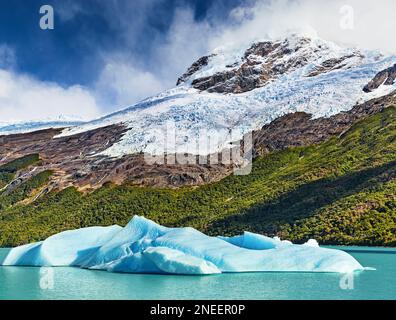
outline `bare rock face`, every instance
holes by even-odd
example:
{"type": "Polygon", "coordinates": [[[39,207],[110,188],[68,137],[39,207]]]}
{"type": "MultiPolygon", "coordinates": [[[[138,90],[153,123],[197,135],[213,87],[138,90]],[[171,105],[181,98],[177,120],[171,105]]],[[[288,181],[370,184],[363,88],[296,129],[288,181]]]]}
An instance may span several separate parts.
{"type": "Polygon", "coordinates": [[[384,70],[380,72],[375,76],[373,80],[364,87],[363,91],[367,93],[371,92],[378,88],[382,85],[392,85],[395,83],[396,77],[396,63],[394,66],[384,70]]]}
{"type": "Polygon", "coordinates": [[[36,174],[37,173],[47,170],[53,171],[52,181],[55,186],[61,189],[71,185],[78,186],[87,174],[92,171],[96,164],[102,161],[104,157],[97,155],[113,144],[119,141],[126,129],[125,127],[114,125],[73,136],[61,138],[55,138],[56,135],[60,133],[63,129],[49,129],[28,133],[3,136],[0,136],[0,165],[4,164],[21,157],[31,154],[39,154],[42,163],[36,168],[28,168],[27,170],[35,169],[36,174]]]}
{"type": "Polygon", "coordinates": [[[28,168],[18,173],[15,182],[19,184],[36,174],[50,169],[53,173],[45,192],[55,189],[60,190],[72,186],[77,187],[80,191],[97,189],[107,183],[121,184],[125,183],[142,186],[167,187],[195,186],[218,181],[231,173],[233,168],[219,164],[213,165],[209,164],[205,165],[195,164],[148,164],[143,154],[133,154],[118,158],[111,158],[100,155],[102,152],[120,140],[127,128],[119,125],[114,125],[67,137],[55,138],[63,129],[49,129],[30,133],[0,136],[0,166],[27,155],[38,154],[41,160],[39,164],[28,168]]]}
{"type": "MultiPolygon", "coordinates": [[[[100,153],[120,140],[126,128],[122,126],[113,125],[64,138],[54,138],[62,129],[50,129],[30,133],[4,136],[0,136],[0,165],[30,154],[39,154],[41,160],[39,164],[17,173],[14,184],[21,184],[27,179],[45,170],[54,171],[50,181],[43,191],[40,196],[53,190],[60,190],[70,186],[76,187],[82,191],[89,191],[99,188],[107,183],[124,184],[130,184],[140,186],[176,188],[186,186],[198,186],[219,181],[232,173],[235,167],[231,165],[213,164],[202,164],[198,161],[192,164],[170,163],[166,157],[163,164],[148,164],[143,154],[133,154],[118,158],[103,157],[100,153]]],[[[387,96],[375,99],[354,107],[352,110],[327,118],[312,119],[311,115],[300,112],[286,115],[265,126],[260,130],[253,132],[253,155],[257,156],[284,149],[318,144],[345,132],[357,121],[371,115],[378,113],[388,106],[396,104],[396,92],[387,96]]]]}
{"type": "Polygon", "coordinates": [[[360,54],[356,53],[358,54],[349,55],[343,56],[345,57],[330,59],[325,61],[320,65],[318,66],[306,76],[311,77],[312,77],[325,73],[346,67],[348,59],[356,57],[357,55],[363,58],[360,54]]]}
{"type": "Polygon", "coordinates": [[[180,77],[177,82],[177,85],[179,85],[183,83],[188,80],[188,78],[192,76],[195,73],[200,70],[205,66],[207,66],[211,57],[213,57],[213,55],[208,55],[210,56],[205,56],[200,58],[200,59],[193,63],[191,67],[187,70],[187,72],[180,77]]]}
{"type": "Polygon", "coordinates": [[[376,114],[391,105],[396,105],[396,91],[391,94],[384,97],[378,98],[356,106],[352,110],[338,114],[328,118],[312,119],[311,115],[302,112],[286,115],[265,126],[260,130],[253,133],[255,156],[269,153],[273,151],[283,150],[292,147],[297,147],[308,146],[324,142],[333,136],[337,136],[347,131],[356,122],[368,116],[376,114]]]}
{"type": "MultiPolygon", "coordinates": [[[[196,89],[213,93],[232,93],[236,94],[250,91],[264,86],[276,79],[280,76],[291,72],[308,65],[314,58],[319,56],[323,48],[313,45],[311,47],[312,39],[301,37],[294,40],[287,39],[283,41],[274,42],[268,41],[255,43],[246,51],[239,61],[227,66],[225,70],[209,76],[194,78],[193,75],[209,64],[211,56],[207,56],[202,58],[193,64],[188,70],[178,81],[178,85],[191,79],[192,86],[196,89]]],[[[347,56],[326,60],[306,76],[312,77],[346,67],[349,59],[358,57],[364,58],[358,51],[347,56]]]]}
{"type": "Polygon", "coordinates": [[[297,56],[293,59],[288,60],[281,62],[280,58],[298,51],[311,41],[310,39],[301,38],[296,46],[291,49],[288,39],[282,42],[260,42],[253,45],[245,52],[241,62],[237,62],[233,65],[229,66],[229,70],[217,73],[211,76],[192,80],[192,86],[197,89],[203,91],[219,93],[240,93],[247,92],[266,85],[270,81],[281,75],[296,69],[307,64],[309,57],[303,55],[297,56]]]}

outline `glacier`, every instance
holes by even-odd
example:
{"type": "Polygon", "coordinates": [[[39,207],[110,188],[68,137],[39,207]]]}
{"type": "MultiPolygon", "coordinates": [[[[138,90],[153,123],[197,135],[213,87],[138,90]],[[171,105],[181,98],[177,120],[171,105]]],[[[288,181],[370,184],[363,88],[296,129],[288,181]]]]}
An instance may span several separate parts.
{"type": "Polygon", "coordinates": [[[349,273],[366,269],[358,261],[344,251],[320,247],[314,239],[303,245],[296,245],[290,242],[247,232],[237,237],[210,237],[192,228],[170,228],[159,225],[143,217],[135,216],[126,227],[115,226],[105,227],[94,227],[64,232],[53,236],[43,241],[11,249],[11,250],[1,265],[6,266],[61,267],[77,267],[87,269],[123,273],[171,274],[180,275],[208,275],[226,273],[259,272],[310,272],[349,273]]]}
{"type": "Polygon", "coordinates": [[[3,135],[21,134],[33,132],[41,130],[51,129],[55,129],[70,128],[70,127],[83,125],[84,122],[79,120],[66,120],[68,119],[60,120],[62,119],[54,120],[44,119],[39,121],[15,122],[0,122],[0,136],[3,135]]]}
{"type": "Polygon", "coordinates": [[[290,44],[290,54],[279,58],[278,63],[285,64],[293,63],[294,59],[307,59],[307,64],[290,72],[286,72],[264,86],[245,93],[236,94],[232,93],[224,94],[202,91],[193,88],[192,83],[195,79],[210,76],[225,70],[229,70],[229,65],[241,64],[245,51],[252,44],[245,44],[238,47],[225,47],[216,49],[207,66],[196,72],[184,83],[135,104],[128,108],[101,118],[63,130],[57,137],[65,137],[116,124],[123,124],[128,130],[119,141],[100,154],[116,158],[135,153],[147,153],[152,155],[177,154],[209,155],[229,149],[233,142],[241,140],[248,133],[260,129],[265,125],[284,115],[297,112],[306,112],[315,118],[328,117],[351,109],[358,103],[362,103],[378,95],[383,95],[396,89],[396,84],[373,93],[369,94],[363,92],[363,87],[379,72],[396,63],[396,55],[386,56],[379,52],[348,48],[317,38],[313,39],[301,49],[295,49],[299,38],[291,36],[288,40],[290,44]],[[332,59],[338,59],[351,55],[355,56],[347,60],[341,68],[311,77],[306,76],[317,67],[332,59]],[[196,146],[206,145],[203,149],[196,146]]]}

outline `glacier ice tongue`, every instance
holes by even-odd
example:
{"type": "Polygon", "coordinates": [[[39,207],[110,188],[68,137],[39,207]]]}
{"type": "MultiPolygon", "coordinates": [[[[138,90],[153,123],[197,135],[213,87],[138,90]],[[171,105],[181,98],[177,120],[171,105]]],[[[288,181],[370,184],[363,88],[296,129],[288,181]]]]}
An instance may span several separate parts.
{"type": "Polygon", "coordinates": [[[123,273],[143,273],[200,275],[231,272],[323,272],[346,273],[365,269],[352,256],[343,251],[318,247],[316,240],[311,240],[304,245],[295,245],[291,242],[247,232],[240,236],[231,238],[221,237],[210,237],[192,228],[166,228],[142,217],[135,216],[129,224],[124,228],[118,226],[106,227],[96,227],[64,232],[51,237],[44,241],[12,249],[2,265],[15,266],[69,266],[123,273]]]}

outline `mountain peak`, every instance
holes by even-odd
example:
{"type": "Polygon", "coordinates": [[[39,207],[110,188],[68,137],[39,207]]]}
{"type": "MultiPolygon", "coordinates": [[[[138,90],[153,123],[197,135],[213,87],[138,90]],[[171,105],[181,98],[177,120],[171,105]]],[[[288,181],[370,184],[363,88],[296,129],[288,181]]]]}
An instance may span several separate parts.
{"type": "Polygon", "coordinates": [[[358,64],[366,56],[361,52],[355,49],[344,49],[335,44],[316,37],[312,38],[291,33],[286,39],[256,41],[244,48],[223,48],[215,50],[213,54],[205,56],[197,60],[178,80],[177,85],[188,84],[201,91],[220,93],[244,93],[264,86],[282,76],[302,68],[306,69],[305,74],[310,77],[335,70],[350,67],[358,64]]]}
{"type": "MultiPolygon", "coordinates": [[[[380,71],[396,64],[396,56],[384,57],[375,52],[342,47],[319,38],[291,35],[284,39],[272,40],[258,40],[244,45],[220,48],[195,62],[179,80],[178,86],[136,104],[124,110],[82,125],[64,130],[58,137],[66,137],[100,128],[116,125],[126,129],[119,141],[107,147],[97,155],[120,158],[126,155],[145,153],[152,155],[175,154],[190,154],[204,156],[216,153],[228,148],[234,141],[238,141],[250,132],[257,130],[282,116],[299,112],[310,114],[315,118],[328,117],[350,110],[358,103],[362,103],[380,95],[383,88],[369,94],[362,90],[380,71]],[[169,123],[174,128],[175,136],[167,142],[169,123]],[[209,140],[217,142],[208,144],[206,148],[196,148],[204,141],[209,140]]],[[[385,88],[386,93],[396,88],[392,85],[385,88]]]]}

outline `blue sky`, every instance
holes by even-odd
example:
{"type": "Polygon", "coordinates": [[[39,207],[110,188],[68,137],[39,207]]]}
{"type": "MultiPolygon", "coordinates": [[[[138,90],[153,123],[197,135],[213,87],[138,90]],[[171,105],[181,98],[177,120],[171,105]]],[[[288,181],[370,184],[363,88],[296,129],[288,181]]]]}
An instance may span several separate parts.
{"type": "MultiPolygon", "coordinates": [[[[209,30],[215,30],[229,24],[229,12],[240,6],[245,7],[253,1],[233,0],[28,0],[1,1],[0,8],[0,69],[10,71],[14,82],[18,82],[18,87],[24,78],[31,84],[39,84],[43,91],[47,87],[70,98],[62,101],[61,106],[41,111],[34,115],[23,111],[27,107],[21,106],[22,102],[14,103],[9,96],[7,101],[0,102],[0,122],[23,120],[44,117],[54,118],[58,109],[58,114],[75,116],[72,112],[80,113],[78,108],[63,109],[64,104],[74,103],[73,97],[83,94],[81,102],[88,105],[80,115],[84,119],[107,113],[132,104],[148,96],[173,86],[177,78],[193,60],[206,53],[208,47],[204,34],[209,30]],[[55,29],[43,31],[39,27],[39,8],[45,4],[51,5],[55,12],[55,29]],[[11,101],[14,108],[3,106],[11,101]],[[131,84],[128,86],[128,78],[133,78],[131,84]],[[178,33],[173,40],[173,33],[178,33]]],[[[59,105],[59,100],[55,99],[53,103],[59,105]]],[[[40,95],[40,91],[32,95],[40,95]]]]}
{"type": "Polygon", "coordinates": [[[150,59],[157,46],[165,40],[170,28],[174,22],[175,14],[178,10],[188,10],[192,12],[194,21],[207,21],[213,24],[224,23],[230,11],[243,2],[239,0],[117,0],[15,0],[1,2],[0,19],[0,42],[9,46],[13,49],[17,58],[17,67],[19,71],[31,73],[43,80],[55,81],[63,85],[80,84],[89,85],[97,78],[100,71],[98,67],[103,63],[101,53],[126,52],[143,68],[150,68],[150,59]],[[56,14],[56,26],[54,31],[43,31],[38,27],[39,9],[44,4],[49,4],[53,6],[56,14]],[[126,29],[134,29],[128,36],[124,33],[126,29]]]}
{"type": "Polygon", "coordinates": [[[220,46],[258,38],[278,37],[289,31],[316,33],[323,38],[341,43],[396,52],[396,44],[389,32],[395,29],[394,13],[396,5],[394,0],[379,0],[375,2],[367,0],[141,0],[4,0],[0,2],[0,123],[33,120],[45,118],[54,119],[60,115],[90,119],[127,107],[145,98],[174,86],[177,79],[194,60],[220,46]],[[45,4],[53,5],[55,13],[55,30],[44,31],[39,28],[39,8],[45,4]],[[353,30],[341,30],[339,26],[345,4],[353,8],[355,25],[353,30]]]}

